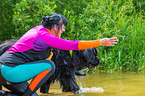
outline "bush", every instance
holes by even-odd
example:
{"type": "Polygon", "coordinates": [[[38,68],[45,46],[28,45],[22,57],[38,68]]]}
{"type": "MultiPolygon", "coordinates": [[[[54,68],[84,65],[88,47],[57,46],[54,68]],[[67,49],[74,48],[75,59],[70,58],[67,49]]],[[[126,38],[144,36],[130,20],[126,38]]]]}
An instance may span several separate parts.
{"type": "Polygon", "coordinates": [[[125,1],[115,1],[111,0],[109,1],[103,0],[105,1],[99,0],[95,0],[87,5],[87,6],[84,10],[83,14],[81,14],[79,20],[78,19],[80,29],[79,33],[76,34],[83,39],[97,39],[107,37],[118,37],[120,40],[118,45],[114,47],[100,47],[98,48],[99,52],[99,55],[102,60],[100,67],[99,66],[100,70],[112,71],[112,70],[116,71],[121,70],[128,71],[126,70],[135,71],[143,71],[145,67],[144,66],[145,62],[144,55],[145,57],[144,50],[143,52],[145,46],[144,39],[145,38],[143,34],[145,34],[144,29],[145,31],[145,23],[143,19],[143,15],[141,13],[137,13],[131,0],[125,1]]]}
{"type": "Polygon", "coordinates": [[[56,7],[54,3],[53,2],[49,2],[49,0],[43,0],[43,2],[40,0],[23,0],[19,2],[15,5],[13,18],[13,22],[15,26],[15,33],[16,31],[17,35],[13,37],[20,37],[26,32],[30,29],[36,26],[41,24],[41,21],[43,17],[48,15],[54,13],[54,8],[56,7]],[[50,6],[51,4],[51,8],[50,6]]]}
{"type": "Polygon", "coordinates": [[[0,4],[4,10],[1,9],[1,16],[0,20],[2,21],[0,29],[1,29],[1,40],[12,38],[16,38],[20,37],[27,31],[33,27],[39,25],[41,21],[42,17],[48,15],[52,13],[56,13],[64,15],[68,19],[68,24],[66,28],[66,32],[63,33],[62,38],[72,40],[91,40],[100,39],[106,37],[118,37],[120,41],[118,43],[115,47],[105,47],[101,46],[97,48],[99,52],[98,56],[103,60],[96,70],[103,70],[112,72],[113,71],[145,71],[145,51],[144,53],[145,45],[145,38],[144,34],[145,26],[144,18],[145,8],[144,6],[145,2],[144,0],[49,0],[20,0],[22,1],[14,0],[19,3],[13,3],[12,0],[8,0],[11,2],[4,1],[6,0],[0,0],[0,4]],[[7,6],[6,11],[4,8],[7,6]]]}
{"type": "MultiPolygon", "coordinates": [[[[99,67],[99,70],[114,71],[144,71],[145,62],[144,55],[145,57],[144,50],[145,45],[144,40],[145,36],[144,38],[145,23],[143,19],[143,15],[141,10],[141,12],[137,12],[133,2],[131,1],[133,0],[121,0],[108,0],[93,0],[92,2],[88,2],[87,4],[80,13],[76,15],[74,9],[64,9],[63,13],[67,18],[69,22],[66,33],[65,31],[64,33],[64,37],[62,38],[65,38],[73,40],[89,40],[100,39],[106,37],[118,37],[120,40],[116,46],[114,47],[98,47],[99,52],[99,56],[102,60],[102,61],[99,67]]],[[[74,8],[75,4],[73,4],[73,8],[74,8]]]]}
{"type": "Polygon", "coordinates": [[[78,33],[81,31],[79,31],[80,29],[78,19],[79,21],[79,15],[83,13],[84,9],[89,4],[87,3],[94,1],[92,0],[55,0],[55,4],[58,6],[55,8],[56,13],[62,14],[67,18],[68,22],[68,24],[66,28],[66,32],[63,33],[62,38],[73,40],[82,39],[78,37],[78,33]]]}
{"type": "Polygon", "coordinates": [[[14,8],[15,3],[19,1],[20,0],[0,0],[0,7],[1,5],[0,10],[0,41],[5,41],[3,40],[11,39],[13,34],[14,34],[15,30],[15,27],[12,21],[13,17],[12,19],[13,12],[14,13],[12,9],[14,8]]]}

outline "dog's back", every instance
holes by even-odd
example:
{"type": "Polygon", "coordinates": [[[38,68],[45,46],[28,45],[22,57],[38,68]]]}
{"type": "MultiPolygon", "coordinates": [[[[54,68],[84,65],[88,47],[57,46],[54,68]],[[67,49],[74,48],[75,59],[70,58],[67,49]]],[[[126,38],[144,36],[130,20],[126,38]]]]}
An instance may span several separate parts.
{"type": "Polygon", "coordinates": [[[13,39],[9,40],[8,40],[1,42],[0,43],[0,55],[1,55],[9,49],[17,40],[13,39]]]}

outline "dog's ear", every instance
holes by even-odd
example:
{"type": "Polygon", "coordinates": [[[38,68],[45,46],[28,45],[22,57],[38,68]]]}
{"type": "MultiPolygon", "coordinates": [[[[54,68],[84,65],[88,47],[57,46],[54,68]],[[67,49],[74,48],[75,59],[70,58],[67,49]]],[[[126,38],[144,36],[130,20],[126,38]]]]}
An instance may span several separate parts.
{"type": "Polygon", "coordinates": [[[53,55],[52,59],[54,59],[58,58],[60,51],[59,49],[53,48],[52,53],[53,51],[53,55]]]}
{"type": "Polygon", "coordinates": [[[84,49],[86,50],[82,50],[82,55],[83,53],[82,57],[83,56],[87,62],[88,64],[91,60],[90,53],[91,55],[90,51],[89,53],[90,49],[84,49]]]}
{"type": "Polygon", "coordinates": [[[98,51],[96,47],[94,49],[97,55],[98,55],[98,51]]]}
{"type": "Polygon", "coordinates": [[[83,56],[84,54],[85,49],[83,50],[75,51],[78,52],[79,56],[83,56]]]}
{"type": "Polygon", "coordinates": [[[82,50],[82,52],[83,56],[87,56],[88,54],[88,50],[86,49],[84,50],[82,50]]]}
{"type": "Polygon", "coordinates": [[[92,48],[83,50],[82,49],[82,53],[86,61],[89,62],[93,59],[92,58],[96,57],[98,53],[97,48],[92,48]]]}

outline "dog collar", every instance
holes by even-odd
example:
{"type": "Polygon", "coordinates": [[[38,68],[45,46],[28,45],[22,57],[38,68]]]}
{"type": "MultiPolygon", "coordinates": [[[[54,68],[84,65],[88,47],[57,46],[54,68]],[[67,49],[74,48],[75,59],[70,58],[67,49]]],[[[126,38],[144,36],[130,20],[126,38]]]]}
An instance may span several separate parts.
{"type": "Polygon", "coordinates": [[[73,50],[71,50],[69,52],[72,59],[72,56],[73,50]]]}

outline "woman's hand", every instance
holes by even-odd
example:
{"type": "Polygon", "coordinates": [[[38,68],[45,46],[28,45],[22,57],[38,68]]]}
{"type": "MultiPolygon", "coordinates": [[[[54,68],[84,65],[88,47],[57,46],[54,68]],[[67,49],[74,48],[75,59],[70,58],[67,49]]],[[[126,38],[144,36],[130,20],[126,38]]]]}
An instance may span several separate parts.
{"type": "Polygon", "coordinates": [[[118,37],[114,37],[112,38],[104,38],[100,40],[100,45],[105,46],[116,46],[113,44],[117,44],[116,40],[117,41],[120,41],[116,38],[118,37]]]}

